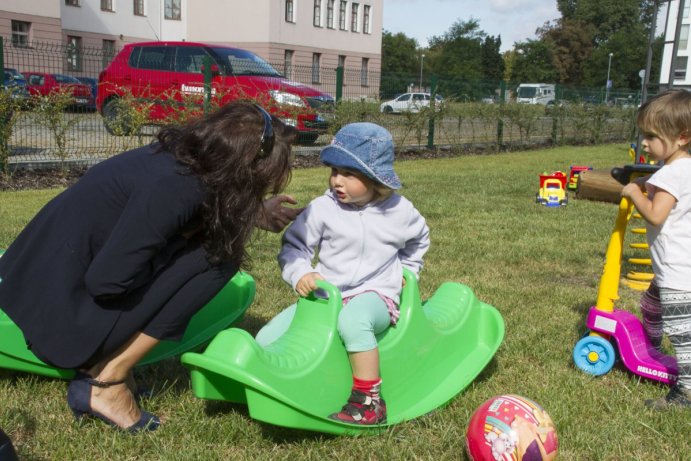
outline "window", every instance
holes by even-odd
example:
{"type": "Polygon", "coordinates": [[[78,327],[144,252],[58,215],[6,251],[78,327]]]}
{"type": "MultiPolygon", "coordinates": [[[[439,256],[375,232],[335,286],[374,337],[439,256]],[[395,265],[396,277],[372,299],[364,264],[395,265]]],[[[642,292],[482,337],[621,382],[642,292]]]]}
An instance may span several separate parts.
{"type": "Polygon", "coordinates": [[[369,74],[368,70],[369,64],[369,58],[362,58],[361,77],[361,86],[368,86],[368,80],[369,74]]]}
{"type": "Polygon", "coordinates": [[[177,47],[177,53],[175,61],[175,72],[197,73],[201,73],[204,60],[208,55],[203,48],[194,46],[187,46],[183,47],[177,47]]]}
{"type": "Polygon", "coordinates": [[[683,12],[682,16],[683,18],[687,18],[689,17],[691,2],[690,0],[685,0],[683,6],[683,12]]]}
{"type": "Polygon", "coordinates": [[[347,30],[346,27],[346,21],[347,1],[340,1],[339,14],[339,29],[342,30],[347,30]]]}
{"type": "Polygon", "coordinates": [[[370,24],[371,6],[366,4],[363,8],[363,25],[362,32],[366,34],[371,34],[370,24]]]}
{"type": "Polygon", "coordinates": [[[286,78],[292,78],[293,57],[294,53],[293,50],[289,50],[287,48],[284,52],[284,74],[286,78]]]}
{"type": "Polygon", "coordinates": [[[675,61],[674,80],[684,80],[686,79],[688,63],[688,56],[677,56],[675,61]]]}
{"type": "Polygon", "coordinates": [[[351,7],[351,31],[354,32],[359,32],[358,23],[359,3],[353,3],[351,7]]]}
{"type": "Polygon", "coordinates": [[[339,55],[338,58],[338,67],[345,68],[346,58],[346,56],[344,55],[339,55]]]}
{"type": "Polygon", "coordinates": [[[65,0],[65,5],[70,6],[80,6],[80,0],[65,0]]]}
{"type": "Polygon", "coordinates": [[[134,15],[139,16],[145,16],[144,5],[144,0],[133,0],[133,11],[134,15]]]}
{"type": "Polygon", "coordinates": [[[165,9],[164,15],[165,19],[172,20],[181,20],[181,0],[165,0],[164,11],[165,9]]]}
{"type": "Polygon", "coordinates": [[[312,83],[320,83],[320,66],[321,54],[319,53],[313,53],[312,64],[312,83]]]}
{"type": "Polygon", "coordinates": [[[295,23],[295,21],[294,0],[286,0],[285,3],[285,20],[286,22],[295,23]]]}
{"type": "Polygon", "coordinates": [[[102,40],[102,64],[104,68],[108,65],[116,54],[115,49],[115,40],[102,40]]]}
{"type": "Polygon", "coordinates": [[[314,0],[314,8],[313,25],[316,27],[321,27],[321,0],[314,0]]]}
{"type": "Polygon", "coordinates": [[[30,42],[30,37],[31,23],[22,21],[11,20],[12,38],[12,42],[13,46],[18,47],[28,47],[30,42]]]}
{"type": "Polygon", "coordinates": [[[101,3],[101,10],[104,11],[112,12],[114,11],[113,6],[113,0],[101,0],[100,5],[101,3]]]}
{"type": "Polygon", "coordinates": [[[681,51],[687,49],[688,45],[689,31],[689,24],[685,24],[681,26],[678,47],[681,51]]]}
{"type": "Polygon", "coordinates": [[[130,65],[135,68],[165,71],[172,71],[175,51],[175,47],[163,46],[148,46],[146,47],[136,47],[133,51],[130,57],[130,65]]]}
{"type": "Polygon", "coordinates": [[[68,36],[67,39],[66,56],[67,54],[67,70],[74,71],[80,71],[82,67],[82,41],[81,37],[75,36],[68,36]]]}
{"type": "Polygon", "coordinates": [[[326,27],[332,29],[334,28],[334,6],[335,0],[328,0],[327,3],[327,12],[326,27]]]}

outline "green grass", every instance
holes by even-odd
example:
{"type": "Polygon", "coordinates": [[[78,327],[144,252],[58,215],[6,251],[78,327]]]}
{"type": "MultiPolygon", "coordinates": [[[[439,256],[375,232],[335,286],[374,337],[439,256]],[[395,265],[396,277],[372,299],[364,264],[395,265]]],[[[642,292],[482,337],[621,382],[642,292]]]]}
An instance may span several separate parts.
{"type": "MultiPolygon", "coordinates": [[[[422,459],[451,460],[464,459],[465,429],[473,410],[490,397],[508,392],[525,396],[542,404],[557,425],[560,460],[684,460],[691,454],[690,410],[655,413],[644,408],[642,400],[665,395],[665,386],[640,379],[619,366],[603,377],[592,377],[574,368],[571,357],[572,348],[584,331],[585,312],[596,299],[606,246],[616,213],[615,204],[571,199],[566,208],[549,209],[534,202],[541,171],[567,170],[571,164],[607,168],[629,163],[626,144],[590,147],[572,147],[493,155],[399,162],[396,167],[405,185],[402,191],[428,219],[432,241],[421,280],[422,297],[428,297],[444,280],[458,281],[469,285],[480,299],[498,308],[506,323],[505,341],[482,375],[446,407],[418,419],[395,426],[377,436],[352,439],[279,428],[252,420],[244,407],[198,400],[192,395],[187,371],[174,359],[138,370],[140,380],[158,392],[143,405],[165,419],[161,431],[134,437],[112,431],[99,422],[75,423],[66,405],[64,382],[9,372],[0,373],[0,425],[13,439],[23,460],[135,459],[195,460],[200,459],[422,459]]],[[[279,236],[261,233],[252,245],[253,267],[249,272],[257,279],[257,297],[240,325],[253,333],[272,316],[296,298],[281,280],[275,257],[279,247],[279,236]]],[[[6,247],[39,207],[59,191],[0,192],[0,247],[6,247]]],[[[326,189],[327,169],[295,170],[290,190],[303,204],[326,189]]],[[[621,286],[619,306],[635,311],[640,293],[621,286]]]]}

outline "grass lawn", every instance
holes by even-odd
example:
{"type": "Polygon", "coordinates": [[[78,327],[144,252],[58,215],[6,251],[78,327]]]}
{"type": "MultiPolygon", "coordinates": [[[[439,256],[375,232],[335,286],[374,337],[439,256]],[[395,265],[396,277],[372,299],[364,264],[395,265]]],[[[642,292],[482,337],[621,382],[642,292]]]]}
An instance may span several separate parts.
{"type": "MultiPolygon", "coordinates": [[[[572,348],[583,333],[586,310],[595,302],[605,251],[618,207],[610,203],[572,199],[565,208],[551,209],[535,204],[539,173],[583,164],[605,169],[629,163],[626,144],[591,147],[570,147],[502,154],[400,162],[395,166],[404,184],[402,191],[428,219],[432,241],[420,282],[423,298],[429,297],[444,280],[458,281],[469,285],[480,299],[498,308],[506,322],[506,337],[494,359],[476,380],[445,407],[423,417],[393,427],[377,436],[356,438],[332,436],[280,428],[251,420],[245,407],[196,399],[191,392],[188,373],[176,359],[139,369],[137,379],[155,389],[155,395],[144,402],[144,407],[165,419],[159,432],[131,436],[113,431],[97,420],[78,425],[65,405],[65,382],[0,370],[0,425],[12,438],[22,460],[151,459],[174,460],[272,459],[422,459],[451,460],[466,459],[464,446],[466,426],[475,408],[492,396],[509,393],[525,396],[543,405],[557,426],[560,460],[688,460],[691,455],[691,410],[647,411],[642,400],[665,395],[665,386],[641,379],[619,366],[602,377],[593,377],[573,367],[572,348]]],[[[239,326],[253,333],[269,318],[296,299],[289,287],[282,282],[275,257],[279,247],[279,235],[260,233],[252,244],[253,266],[249,271],[257,281],[257,297],[239,326]]],[[[57,190],[46,191],[0,192],[0,247],[6,247],[31,217],[57,190]]],[[[295,170],[289,189],[303,204],[326,189],[328,172],[325,168],[295,170]]],[[[619,306],[636,312],[640,293],[621,285],[619,306]]]]}

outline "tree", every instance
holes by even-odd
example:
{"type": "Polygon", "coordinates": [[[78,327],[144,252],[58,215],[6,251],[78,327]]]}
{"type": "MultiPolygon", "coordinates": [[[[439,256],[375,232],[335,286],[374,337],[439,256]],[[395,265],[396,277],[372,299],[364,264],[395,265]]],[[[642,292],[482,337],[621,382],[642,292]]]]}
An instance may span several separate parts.
{"type": "Polygon", "coordinates": [[[501,44],[501,38],[499,37],[489,36],[484,39],[482,46],[482,60],[484,79],[497,81],[501,80],[504,72],[505,65],[500,52],[501,44]]]}
{"type": "Polygon", "coordinates": [[[402,33],[392,34],[388,31],[384,31],[382,37],[382,65],[381,69],[382,73],[415,73],[418,65],[419,59],[418,45],[417,41],[413,38],[408,37],[402,33]]]}
{"type": "Polygon", "coordinates": [[[641,23],[643,7],[652,0],[558,0],[557,4],[563,19],[573,19],[595,27],[593,38],[596,45],[606,42],[608,38],[618,31],[632,27],[641,23]]]}
{"type": "Polygon", "coordinates": [[[513,55],[512,70],[509,78],[513,83],[530,82],[555,83],[558,79],[558,74],[556,69],[553,64],[553,52],[550,46],[545,41],[539,40],[526,40],[528,41],[515,43],[515,54],[513,55]]]}
{"type": "Polygon", "coordinates": [[[480,29],[478,20],[472,18],[467,21],[457,20],[447,32],[440,36],[435,36],[430,39],[428,65],[431,71],[439,75],[452,75],[461,77],[466,80],[479,80],[483,78],[483,51],[482,44],[487,34],[480,29]]]}
{"type": "Polygon", "coordinates": [[[645,67],[648,38],[652,22],[652,16],[656,0],[557,0],[557,5],[562,17],[554,23],[547,24],[538,30],[538,35],[552,50],[553,62],[560,83],[601,87],[605,86],[607,69],[609,65],[609,53],[613,53],[611,76],[614,87],[633,89],[640,88],[639,70],[645,67]]]}
{"type": "Polygon", "coordinates": [[[381,72],[380,97],[388,99],[398,94],[406,91],[407,87],[411,82],[411,77],[416,74],[421,53],[416,40],[407,36],[400,32],[394,35],[387,31],[384,31],[382,37],[382,68],[381,72]]]}
{"type": "Polygon", "coordinates": [[[553,63],[558,75],[558,82],[568,84],[580,84],[582,80],[584,65],[590,57],[594,48],[593,40],[594,30],[593,26],[575,19],[566,19],[562,18],[554,24],[547,24],[537,31],[539,35],[549,46],[553,53],[553,63]]]}
{"type": "Polygon", "coordinates": [[[446,77],[439,82],[439,89],[444,95],[463,100],[475,100],[492,93],[496,90],[504,69],[504,64],[500,52],[501,38],[488,35],[480,29],[478,20],[472,18],[466,21],[457,20],[444,35],[432,37],[425,61],[426,72],[446,77]]]}

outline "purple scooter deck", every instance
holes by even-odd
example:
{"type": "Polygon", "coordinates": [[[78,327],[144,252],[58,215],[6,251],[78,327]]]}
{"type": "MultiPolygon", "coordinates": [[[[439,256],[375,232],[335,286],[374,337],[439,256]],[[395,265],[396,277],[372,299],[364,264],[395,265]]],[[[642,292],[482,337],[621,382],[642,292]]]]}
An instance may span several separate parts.
{"type": "Polygon", "coordinates": [[[627,369],[640,376],[673,385],[677,379],[678,370],[675,358],[661,353],[651,345],[639,319],[630,312],[616,309],[612,312],[602,311],[593,306],[589,312],[587,320],[587,327],[593,331],[613,336],[617,342],[620,357],[627,369]]]}

